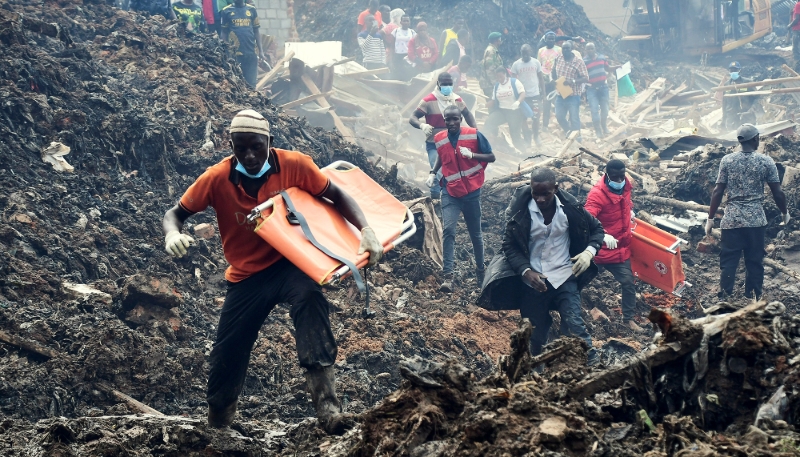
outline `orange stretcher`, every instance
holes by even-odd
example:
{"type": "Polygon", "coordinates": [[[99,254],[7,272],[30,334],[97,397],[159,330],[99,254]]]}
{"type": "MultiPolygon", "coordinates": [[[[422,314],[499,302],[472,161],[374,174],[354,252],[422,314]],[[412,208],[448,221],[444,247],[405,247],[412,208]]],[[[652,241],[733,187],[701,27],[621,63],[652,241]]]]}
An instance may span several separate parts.
{"type": "MultiPolygon", "coordinates": [[[[363,284],[357,269],[366,266],[369,254],[357,255],[361,239],[360,232],[341,215],[328,200],[317,198],[298,188],[290,188],[253,209],[247,219],[257,222],[255,232],[316,282],[321,285],[338,283],[349,274],[355,275],[359,289],[363,289],[363,284]],[[328,250],[328,255],[315,245],[304,230],[304,227],[322,248],[328,250]]],[[[359,205],[368,223],[387,252],[413,235],[416,230],[413,214],[406,206],[354,165],[343,161],[337,161],[321,169],[330,180],[350,195],[359,205]]]]}
{"type": "Polygon", "coordinates": [[[649,224],[637,218],[632,228],[633,239],[630,246],[631,252],[631,267],[635,277],[648,284],[680,297],[685,288],[692,285],[685,280],[679,245],[685,241],[667,232],[649,224]]]}

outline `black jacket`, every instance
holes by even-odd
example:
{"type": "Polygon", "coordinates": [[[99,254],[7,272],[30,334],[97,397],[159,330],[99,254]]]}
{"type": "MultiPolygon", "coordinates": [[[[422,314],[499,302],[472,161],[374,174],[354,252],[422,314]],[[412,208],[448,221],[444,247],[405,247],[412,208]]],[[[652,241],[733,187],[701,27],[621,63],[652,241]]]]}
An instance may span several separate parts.
{"type": "MultiPolygon", "coordinates": [[[[494,257],[490,263],[478,302],[479,306],[492,310],[509,309],[519,309],[519,302],[523,300],[528,288],[520,279],[524,270],[531,267],[530,262],[529,241],[531,221],[528,205],[532,199],[530,184],[517,189],[506,212],[507,221],[502,246],[502,252],[494,257]]],[[[564,191],[559,190],[556,195],[563,205],[563,210],[569,222],[570,256],[574,256],[585,250],[589,245],[599,251],[603,242],[604,231],[600,222],[584,209],[572,195],[564,191]]],[[[586,286],[599,272],[593,261],[589,268],[577,278],[579,290],[586,286]]]]}

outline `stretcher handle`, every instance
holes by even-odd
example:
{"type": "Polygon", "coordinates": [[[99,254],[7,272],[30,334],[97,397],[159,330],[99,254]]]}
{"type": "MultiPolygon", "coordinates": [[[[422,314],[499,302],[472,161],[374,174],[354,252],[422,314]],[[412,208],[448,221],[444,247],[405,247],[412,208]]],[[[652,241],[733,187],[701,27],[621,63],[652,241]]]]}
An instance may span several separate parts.
{"type": "MultiPolygon", "coordinates": [[[[250,215],[247,216],[247,220],[250,222],[254,222],[257,218],[261,217],[263,211],[272,207],[273,203],[272,198],[252,209],[250,215]]],[[[343,160],[339,160],[334,162],[323,168],[328,169],[328,168],[333,169],[342,168],[349,169],[353,169],[357,168],[357,166],[349,162],[343,160]]]]}
{"type": "Polygon", "coordinates": [[[341,167],[347,169],[353,169],[358,168],[357,166],[349,162],[343,160],[339,160],[339,161],[332,162],[332,163],[322,168],[325,169],[336,169],[341,167]]]}
{"type": "MultiPolygon", "coordinates": [[[[676,248],[682,243],[686,243],[686,241],[676,237],[676,241],[672,245],[668,246],[658,243],[636,232],[635,229],[638,225],[639,219],[635,217],[635,222],[633,228],[632,235],[641,241],[659,249],[662,249],[672,254],[677,254],[676,248]]],[[[664,236],[673,237],[675,236],[657,227],[651,225],[649,229],[664,236]]]]}
{"type": "Polygon", "coordinates": [[[267,209],[272,208],[274,204],[272,199],[270,199],[263,203],[262,203],[251,210],[251,213],[247,217],[248,222],[253,222],[262,216],[262,212],[267,209]]]}
{"type": "MultiPolygon", "coordinates": [[[[401,234],[394,240],[384,247],[384,252],[388,251],[408,240],[412,236],[416,233],[416,227],[413,214],[411,210],[407,208],[406,219],[401,229],[401,234]]],[[[345,266],[342,266],[332,274],[330,284],[335,285],[345,277],[350,271],[349,267],[345,266]]],[[[366,264],[368,257],[366,253],[363,258],[358,261],[357,266],[361,267],[366,264]]]]}
{"type": "Polygon", "coordinates": [[[655,248],[666,251],[674,255],[677,254],[677,251],[666,246],[656,242],[642,235],[632,231],[632,235],[637,239],[655,248]]]}

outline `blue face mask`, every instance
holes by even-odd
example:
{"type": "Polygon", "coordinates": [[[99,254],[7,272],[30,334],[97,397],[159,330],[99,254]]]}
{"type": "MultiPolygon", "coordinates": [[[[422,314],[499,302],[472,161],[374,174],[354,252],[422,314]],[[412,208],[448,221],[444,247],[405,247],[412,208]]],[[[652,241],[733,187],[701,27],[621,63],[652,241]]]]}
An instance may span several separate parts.
{"type": "Polygon", "coordinates": [[[730,72],[730,75],[731,79],[735,80],[739,78],[739,72],[730,72]]]}
{"type": "Polygon", "coordinates": [[[445,96],[450,96],[453,90],[453,86],[440,86],[440,92],[445,96]]]}
{"type": "Polygon", "coordinates": [[[625,185],[625,181],[619,182],[612,181],[611,179],[607,177],[607,183],[611,189],[618,191],[623,189],[625,185]]]}
{"type": "Polygon", "coordinates": [[[255,175],[248,173],[242,163],[237,161],[237,164],[235,168],[237,172],[238,171],[249,178],[256,179],[261,177],[272,167],[266,159],[260,171],[255,175]]]}

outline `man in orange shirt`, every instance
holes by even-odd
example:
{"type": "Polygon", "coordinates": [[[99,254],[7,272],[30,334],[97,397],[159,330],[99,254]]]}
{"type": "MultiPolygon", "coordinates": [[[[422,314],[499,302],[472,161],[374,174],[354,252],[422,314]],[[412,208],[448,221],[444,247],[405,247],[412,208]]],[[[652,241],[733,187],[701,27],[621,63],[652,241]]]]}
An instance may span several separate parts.
{"type": "Polygon", "coordinates": [[[368,25],[365,20],[368,15],[374,16],[374,17],[377,22],[379,29],[382,27],[382,14],[379,10],[379,4],[378,0],[370,0],[368,8],[360,13],[357,19],[357,34],[366,30],[368,25]]]}
{"type": "Polygon", "coordinates": [[[320,425],[326,432],[340,434],[353,425],[352,417],[343,414],[334,389],[334,370],[337,348],[328,317],[329,303],[322,293],[320,286],[254,232],[255,224],[246,220],[251,209],[287,188],[297,187],[313,195],[329,199],[343,216],[361,231],[362,237],[359,253],[370,252],[368,267],[377,264],[384,251],[356,202],[323,174],[308,156],[298,152],[273,148],[268,120],[253,110],[245,110],[235,116],[230,127],[233,155],[206,170],[187,190],[178,204],[164,214],[163,225],[167,253],[181,258],[195,240],[180,232],[187,218],[210,207],[215,210],[225,256],[230,266],[226,271],[227,291],[218,326],[216,338],[211,354],[207,398],[209,405],[208,421],[210,426],[222,428],[230,426],[235,415],[238,397],[242,390],[251,351],[263,322],[277,303],[288,303],[296,332],[296,344],[300,365],[307,369],[306,378],[320,425]]]}

